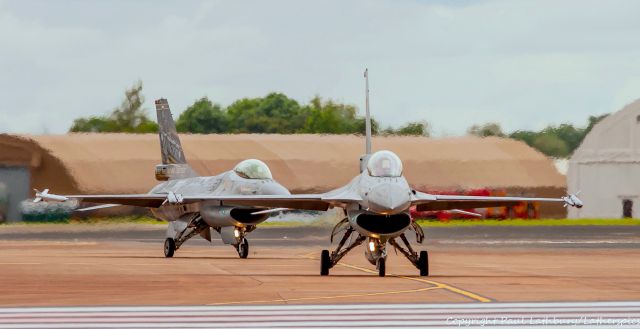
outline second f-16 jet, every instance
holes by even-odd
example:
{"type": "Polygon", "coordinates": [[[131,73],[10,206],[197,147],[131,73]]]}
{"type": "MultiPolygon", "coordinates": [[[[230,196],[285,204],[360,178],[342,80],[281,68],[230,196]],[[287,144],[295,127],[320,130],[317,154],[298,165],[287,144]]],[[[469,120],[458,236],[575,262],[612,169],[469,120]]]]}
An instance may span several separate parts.
{"type": "Polygon", "coordinates": [[[149,208],[155,217],[169,222],[164,245],[164,253],[166,257],[172,257],[177,249],[190,238],[199,235],[211,242],[211,228],[219,233],[224,243],[234,246],[241,258],[247,258],[249,251],[249,245],[245,236],[268,218],[271,212],[278,211],[259,206],[254,207],[250,205],[235,206],[224,204],[212,196],[229,195],[290,195],[289,191],[274,180],[268,166],[260,160],[254,159],[245,160],[236,165],[234,169],[215,176],[199,177],[187,163],[166,98],[155,101],[158,122],[162,163],[155,168],[156,180],[163,181],[146,194],[100,195],[60,195],[50,194],[48,190],[36,193],[36,202],[43,200],[62,201],[74,199],[92,203],[100,203],[104,205],[85,208],[79,210],[89,210],[126,205],[145,207],[149,208]],[[195,201],[194,196],[198,196],[199,201],[195,201]]]}

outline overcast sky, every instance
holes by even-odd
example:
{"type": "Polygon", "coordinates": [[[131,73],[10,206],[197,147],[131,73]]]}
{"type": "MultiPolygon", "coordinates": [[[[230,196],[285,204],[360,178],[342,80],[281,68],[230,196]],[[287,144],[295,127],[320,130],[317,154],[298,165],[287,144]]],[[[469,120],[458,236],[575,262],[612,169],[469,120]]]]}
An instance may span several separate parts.
{"type": "Polygon", "coordinates": [[[149,110],[155,98],[167,97],[175,115],[204,95],[224,106],[241,97],[259,97],[276,90],[304,103],[316,95],[364,107],[363,69],[370,68],[372,113],[384,125],[398,126],[410,120],[428,120],[438,135],[463,134],[472,123],[498,121],[506,130],[539,129],[551,123],[569,122],[584,125],[588,116],[613,111],[640,97],[640,1],[218,1],[0,1],[0,132],[31,133],[64,133],[75,117],[109,113],[121,100],[125,89],[141,78],[149,110]]]}

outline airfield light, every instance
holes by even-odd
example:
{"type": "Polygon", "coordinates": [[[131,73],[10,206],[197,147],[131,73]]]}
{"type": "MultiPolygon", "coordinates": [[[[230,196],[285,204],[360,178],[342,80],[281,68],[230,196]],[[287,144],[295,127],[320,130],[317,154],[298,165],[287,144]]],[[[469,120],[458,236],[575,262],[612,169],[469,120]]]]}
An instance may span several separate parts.
{"type": "Polygon", "coordinates": [[[371,252],[375,251],[376,247],[374,242],[372,241],[369,242],[369,247],[370,251],[373,251],[371,252]]]}

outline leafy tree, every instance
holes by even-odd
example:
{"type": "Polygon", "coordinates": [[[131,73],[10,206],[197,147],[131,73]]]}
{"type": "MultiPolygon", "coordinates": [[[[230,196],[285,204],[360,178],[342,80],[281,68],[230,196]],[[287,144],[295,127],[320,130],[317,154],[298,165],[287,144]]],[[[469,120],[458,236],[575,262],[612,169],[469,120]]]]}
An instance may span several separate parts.
{"type": "Polygon", "coordinates": [[[552,157],[569,157],[579,146],[583,140],[593,127],[597,123],[609,115],[607,114],[596,116],[590,116],[588,124],[585,128],[576,127],[570,124],[561,124],[557,126],[550,125],[538,132],[532,131],[517,131],[510,134],[509,137],[514,139],[521,140],[545,154],[552,157]]]}
{"type": "Polygon", "coordinates": [[[288,134],[298,132],[301,128],[305,119],[303,112],[299,104],[294,100],[281,93],[271,93],[263,98],[243,98],[231,104],[226,110],[227,118],[230,128],[230,132],[237,133],[279,133],[288,134]]]}
{"type": "Polygon", "coordinates": [[[203,134],[212,133],[224,133],[229,131],[228,121],[225,113],[218,104],[213,104],[208,98],[204,97],[195,102],[180,115],[176,123],[176,127],[179,132],[187,132],[203,134]]]}
{"type": "Polygon", "coordinates": [[[487,137],[492,136],[503,137],[505,136],[499,123],[492,122],[479,125],[476,124],[471,126],[468,130],[468,134],[481,137],[487,137]]]}
{"type": "Polygon", "coordinates": [[[570,124],[560,124],[558,127],[550,126],[542,130],[541,134],[551,134],[556,136],[565,143],[567,151],[567,156],[571,154],[580,144],[583,139],[586,135],[585,133],[585,129],[581,128],[577,128],[570,124]]]}
{"type": "Polygon", "coordinates": [[[110,120],[107,116],[92,116],[87,118],[79,118],[74,120],[72,125],[69,131],[72,132],[113,132],[119,130],[114,120],[110,120]]]}
{"type": "Polygon", "coordinates": [[[546,155],[552,157],[561,158],[568,157],[570,154],[569,149],[565,141],[561,139],[558,135],[550,131],[546,131],[539,134],[535,139],[532,146],[546,155]]]}
{"type": "MultiPolygon", "coordinates": [[[[362,135],[366,134],[366,118],[364,117],[360,117],[355,119],[353,127],[355,128],[349,133],[354,134],[362,134],[362,135]]],[[[380,125],[374,117],[371,117],[371,127],[372,135],[378,135],[380,131],[380,125]]]]}
{"type": "Polygon", "coordinates": [[[604,114],[595,116],[590,116],[588,120],[588,124],[584,132],[584,135],[588,134],[592,129],[595,125],[608,116],[610,114],[606,113],[608,114],[604,114]]]}
{"type": "Polygon", "coordinates": [[[129,89],[125,90],[125,98],[119,107],[115,108],[111,114],[107,116],[93,116],[86,118],[81,118],[75,119],[70,129],[70,132],[117,132],[142,133],[157,132],[158,128],[157,124],[149,119],[145,110],[142,106],[144,102],[144,97],[141,92],[143,87],[142,82],[138,81],[129,89]]]}
{"type": "MultiPolygon", "coordinates": [[[[306,115],[306,120],[301,132],[306,133],[319,133],[342,134],[348,134],[359,133],[364,134],[365,130],[365,119],[357,117],[357,110],[354,106],[337,103],[331,100],[323,102],[321,98],[317,96],[310,101],[310,103],[302,109],[306,115]]],[[[372,119],[372,134],[377,130],[377,124],[372,119]]]]}
{"type": "Polygon", "coordinates": [[[507,137],[514,139],[523,141],[530,146],[533,146],[536,138],[538,134],[537,132],[524,130],[519,130],[509,134],[509,136],[507,137]]]}
{"type": "Polygon", "coordinates": [[[410,122],[405,125],[394,131],[390,131],[394,134],[401,135],[423,136],[430,137],[430,129],[429,124],[425,121],[420,122],[410,122]]]}

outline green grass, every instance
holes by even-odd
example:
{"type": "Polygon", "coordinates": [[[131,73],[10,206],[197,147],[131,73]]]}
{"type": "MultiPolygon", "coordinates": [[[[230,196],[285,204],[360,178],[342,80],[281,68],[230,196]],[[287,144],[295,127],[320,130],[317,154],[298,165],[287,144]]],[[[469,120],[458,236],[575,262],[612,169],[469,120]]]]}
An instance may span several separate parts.
{"type": "Polygon", "coordinates": [[[468,220],[456,219],[451,220],[448,222],[442,222],[438,220],[430,220],[422,219],[417,222],[422,226],[429,227],[443,227],[466,226],[614,226],[618,225],[627,226],[633,226],[640,225],[640,219],[508,219],[504,220],[490,219],[472,219],[468,220]]]}
{"type": "Polygon", "coordinates": [[[67,220],[51,221],[24,221],[7,224],[5,223],[1,225],[33,225],[56,224],[70,224],[91,225],[114,224],[166,224],[166,222],[147,216],[120,216],[116,217],[106,217],[84,218],[85,219],[77,218],[72,218],[67,220]]]}

